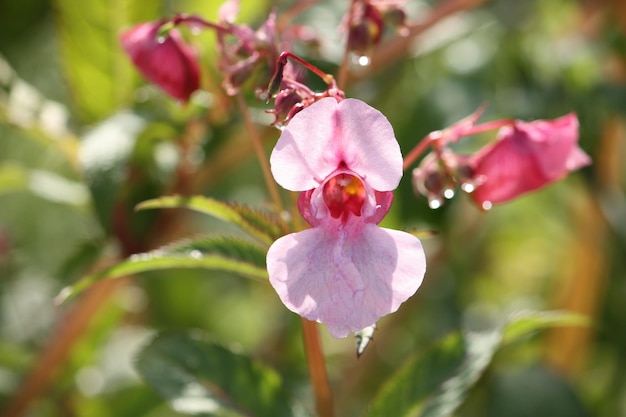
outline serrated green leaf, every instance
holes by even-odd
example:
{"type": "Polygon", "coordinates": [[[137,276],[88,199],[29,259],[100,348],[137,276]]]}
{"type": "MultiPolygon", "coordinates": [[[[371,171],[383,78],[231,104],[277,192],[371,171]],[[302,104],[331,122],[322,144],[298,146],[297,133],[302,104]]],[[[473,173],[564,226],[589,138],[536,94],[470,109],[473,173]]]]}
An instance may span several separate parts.
{"type": "Polygon", "coordinates": [[[552,312],[527,312],[515,315],[500,328],[490,331],[478,333],[472,332],[462,334],[458,332],[452,334],[435,345],[430,349],[412,358],[395,374],[385,383],[365,413],[365,417],[381,417],[385,416],[404,417],[450,417],[463,402],[469,392],[489,365],[496,351],[503,345],[520,339],[536,331],[556,326],[582,325],[587,322],[579,315],[566,312],[550,311],[552,312]]]}
{"type": "Polygon", "coordinates": [[[209,215],[236,225],[251,236],[268,245],[272,243],[279,237],[284,234],[281,229],[280,224],[280,220],[270,214],[238,204],[228,203],[202,196],[168,196],[150,200],[143,202],[136,207],[139,210],[163,208],[185,208],[209,215]]]}
{"type": "Polygon", "coordinates": [[[268,280],[265,264],[265,258],[266,250],[258,245],[235,238],[220,237],[218,238],[201,238],[194,240],[189,240],[168,246],[161,249],[145,253],[133,255],[124,261],[83,278],[74,285],[64,288],[57,297],[56,302],[61,303],[83,291],[95,282],[107,279],[112,279],[144,272],[159,270],[182,268],[193,268],[225,271],[234,273],[248,278],[264,281],[268,280]]]}
{"type": "Polygon", "coordinates": [[[146,382],[152,386],[167,400],[175,411],[187,414],[207,416],[284,417],[292,416],[286,392],[279,375],[273,370],[242,354],[234,352],[214,342],[205,334],[198,332],[186,332],[182,333],[161,333],[139,353],[136,367],[146,382]]]}
{"type": "Polygon", "coordinates": [[[231,258],[250,263],[252,265],[265,269],[266,265],[266,249],[254,243],[241,239],[231,237],[219,236],[206,236],[186,239],[167,246],[161,250],[170,255],[180,254],[193,256],[199,252],[201,254],[219,254],[231,258]]]}

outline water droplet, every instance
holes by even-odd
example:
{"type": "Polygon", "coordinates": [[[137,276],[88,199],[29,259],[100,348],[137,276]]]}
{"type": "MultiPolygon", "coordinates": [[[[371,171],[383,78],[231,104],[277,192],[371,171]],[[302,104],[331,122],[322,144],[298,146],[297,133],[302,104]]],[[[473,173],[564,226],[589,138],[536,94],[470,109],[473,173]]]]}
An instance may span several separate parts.
{"type": "Polygon", "coordinates": [[[166,37],[164,36],[158,36],[157,41],[157,43],[162,44],[164,44],[166,40],[166,37]]]}
{"type": "Polygon", "coordinates": [[[438,198],[433,198],[429,200],[428,204],[431,209],[437,209],[441,207],[442,205],[442,200],[438,198]]]}
{"type": "Polygon", "coordinates": [[[371,61],[369,57],[364,55],[362,56],[358,56],[356,59],[356,63],[359,65],[364,67],[369,65],[371,61]]]}
{"type": "Polygon", "coordinates": [[[461,185],[461,188],[464,192],[471,193],[475,190],[476,186],[472,183],[466,182],[461,185]]]}
{"type": "Polygon", "coordinates": [[[189,256],[194,259],[198,259],[202,258],[202,253],[198,250],[192,250],[191,252],[190,250],[189,256]]]}
{"type": "Polygon", "coordinates": [[[292,216],[290,212],[286,210],[282,210],[280,214],[281,219],[285,221],[286,222],[291,222],[292,220],[292,216]]]}
{"type": "Polygon", "coordinates": [[[224,90],[226,91],[227,95],[232,96],[236,95],[238,93],[239,89],[229,82],[224,82],[223,85],[224,90]]]}
{"type": "Polygon", "coordinates": [[[483,210],[490,210],[493,206],[493,204],[489,201],[485,201],[481,204],[483,210]]]}
{"type": "Polygon", "coordinates": [[[448,189],[450,188],[443,190],[443,195],[446,199],[450,199],[454,197],[455,193],[453,189],[448,189]]]}

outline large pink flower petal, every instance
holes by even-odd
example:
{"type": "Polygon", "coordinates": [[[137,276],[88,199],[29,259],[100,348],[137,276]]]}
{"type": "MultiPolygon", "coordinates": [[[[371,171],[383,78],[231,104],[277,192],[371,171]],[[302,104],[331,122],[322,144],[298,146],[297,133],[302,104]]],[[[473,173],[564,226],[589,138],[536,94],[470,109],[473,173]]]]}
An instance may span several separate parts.
{"type": "Polygon", "coordinates": [[[391,126],[386,118],[377,110],[358,100],[346,99],[338,103],[334,98],[324,98],[304,109],[297,114],[283,131],[270,157],[272,175],[281,186],[292,191],[303,191],[315,188],[344,162],[346,168],[357,173],[374,189],[381,191],[389,191],[396,188],[402,175],[402,156],[391,126]]]}
{"type": "Polygon", "coordinates": [[[270,247],[267,257],[267,265],[271,283],[287,308],[308,319],[325,323],[333,337],[343,337],[375,323],[380,317],[393,312],[419,288],[425,272],[425,257],[420,241],[408,233],[380,228],[372,223],[349,222],[345,230],[337,233],[324,227],[318,227],[282,237],[270,247]]]}

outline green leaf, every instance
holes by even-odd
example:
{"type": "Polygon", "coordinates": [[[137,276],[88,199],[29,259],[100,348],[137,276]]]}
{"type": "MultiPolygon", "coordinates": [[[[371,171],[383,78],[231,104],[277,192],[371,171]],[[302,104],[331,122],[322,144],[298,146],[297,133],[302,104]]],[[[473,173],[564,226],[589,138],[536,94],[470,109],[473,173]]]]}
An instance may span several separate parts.
{"type": "Polygon", "coordinates": [[[569,326],[585,326],[590,324],[589,318],[580,314],[566,311],[551,311],[531,312],[522,312],[512,317],[508,324],[503,330],[503,344],[511,343],[521,339],[532,333],[552,327],[569,326]]]}
{"type": "Polygon", "coordinates": [[[552,312],[527,312],[516,315],[499,328],[491,331],[481,332],[453,333],[426,351],[413,357],[395,374],[385,383],[365,414],[366,417],[390,416],[399,417],[441,417],[450,416],[463,402],[469,392],[489,365],[496,351],[505,344],[519,340],[531,333],[554,326],[581,325],[587,323],[581,316],[567,312],[550,311],[552,312]]]}
{"type": "Polygon", "coordinates": [[[137,210],[164,208],[186,208],[209,215],[236,225],[251,236],[270,246],[276,239],[284,234],[281,228],[281,221],[276,217],[268,213],[253,209],[243,205],[222,202],[214,199],[202,196],[168,196],[146,201],[136,206],[137,210]]]}
{"type": "Polygon", "coordinates": [[[159,2],[149,2],[138,0],[59,0],[55,2],[62,62],[68,84],[84,118],[89,121],[97,121],[107,116],[131,100],[138,77],[130,61],[122,50],[119,40],[119,34],[122,29],[135,23],[160,17],[161,6],[159,2]]]}
{"type": "Polygon", "coordinates": [[[213,416],[283,417],[292,416],[286,392],[279,375],[273,370],[242,354],[234,352],[214,342],[204,334],[199,332],[186,332],[182,333],[161,333],[147,346],[139,354],[136,366],[141,376],[163,396],[177,412],[194,415],[213,416]]]}
{"type": "Polygon", "coordinates": [[[181,268],[203,268],[211,270],[228,271],[249,278],[264,281],[268,280],[265,264],[266,249],[255,244],[236,238],[221,237],[213,238],[204,237],[198,239],[185,241],[146,253],[136,254],[117,264],[90,275],[86,276],[76,283],[63,289],[57,297],[56,302],[61,303],[83,291],[95,282],[106,279],[112,279],[139,273],[158,270],[181,268]]]}

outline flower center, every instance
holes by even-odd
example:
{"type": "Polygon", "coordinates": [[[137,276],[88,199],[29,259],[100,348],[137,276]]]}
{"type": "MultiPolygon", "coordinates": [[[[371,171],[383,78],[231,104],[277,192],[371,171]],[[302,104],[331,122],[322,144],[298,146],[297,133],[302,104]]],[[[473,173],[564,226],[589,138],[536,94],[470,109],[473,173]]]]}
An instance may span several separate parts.
{"type": "Polygon", "coordinates": [[[323,199],[333,218],[339,218],[343,216],[345,221],[349,213],[359,216],[361,215],[361,209],[365,200],[366,193],[365,188],[360,179],[353,175],[352,174],[339,174],[330,179],[324,186],[323,193],[323,199]]]}

